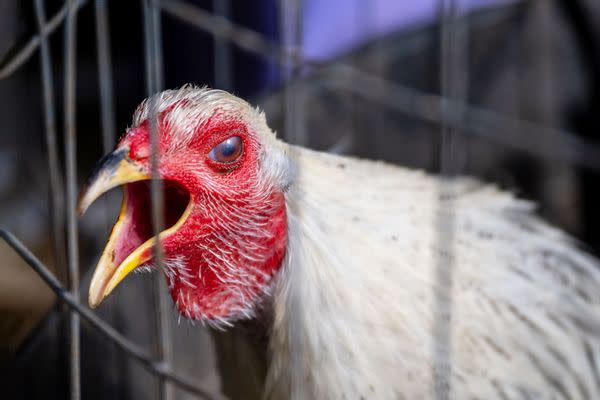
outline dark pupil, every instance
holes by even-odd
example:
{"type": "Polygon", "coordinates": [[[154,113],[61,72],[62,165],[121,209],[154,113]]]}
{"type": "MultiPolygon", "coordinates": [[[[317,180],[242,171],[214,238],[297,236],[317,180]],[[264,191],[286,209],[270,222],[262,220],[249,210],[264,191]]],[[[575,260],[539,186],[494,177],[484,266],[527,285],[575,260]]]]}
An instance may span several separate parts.
{"type": "Polygon", "coordinates": [[[225,141],[219,145],[220,149],[219,149],[222,156],[226,158],[228,158],[235,154],[237,150],[237,145],[236,141],[232,138],[230,138],[225,141]]]}
{"type": "Polygon", "coordinates": [[[223,163],[229,163],[234,161],[241,155],[242,149],[242,142],[240,137],[234,136],[220,143],[214,147],[210,154],[210,158],[216,161],[223,163]]]}

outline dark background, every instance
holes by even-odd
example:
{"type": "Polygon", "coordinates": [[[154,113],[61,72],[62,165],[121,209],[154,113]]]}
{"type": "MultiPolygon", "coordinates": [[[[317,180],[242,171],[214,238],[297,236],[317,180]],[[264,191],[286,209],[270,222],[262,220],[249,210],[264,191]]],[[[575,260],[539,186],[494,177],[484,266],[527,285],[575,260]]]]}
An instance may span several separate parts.
{"type": "MultiPolygon", "coordinates": [[[[461,17],[457,23],[461,38],[455,97],[474,105],[512,118],[562,130],[597,145],[600,126],[600,6],[593,0],[531,0],[500,7],[483,9],[461,17]]],[[[315,73],[299,68],[292,86],[285,83],[289,73],[273,62],[230,46],[232,84],[228,89],[265,109],[272,127],[290,141],[296,139],[286,128],[285,96],[292,90],[302,100],[298,108],[306,146],[384,160],[434,172],[440,172],[440,125],[372,101],[359,94],[329,84],[336,69],[323,69],[315,73]]],[[[0,224],[20,237],[58,276],[64,277],[64,266],[56,265],[52,248],[39,57],[37,53],[8,78],[0,81],[0,224]]],[[[534,145],[525,151],[497,140],[507,133],[497,126],[484,138],[459,129],[455,131],[458,146],[452,170],[494,182],[540,204],[540,214],[576,237],[594,253],[600,254],[600,173],[553,157],[539,157],[534,145]]],[[[68,369],[64,312],[48,289],[6,246],[0,245],[0,361],[3,398],[66,398],[68,394],[68,369]]],[[[443,93],[441,26],[437,21],[425,26],[399,30],[356,47],[336,60],[356,66],[390,82],[434,94],[443,93]]],[[[142,10],[138,1],[108,3],[117,137],[124,132],[136,105],[146,96],[142,10]]],[[[82,396],[87,399],[156,398],[155,379],[87,325],[82,325],[82,396]]],[[[94,4],[86,4],[78,13],[77,50],[77,153],[80,184],[103,152],[100,118],[94,4]]],[[[263,372],[252,366],[256,355],[246,347],[233,347],[229,353],[238,369],[248,369],[244,383],[228,377],[228,372],[218,372],[214,344],[229,341],[228,335],[212,338],[204,328],[174,321],[175,367],[216,391],[220,388],[235,398],[255,389],[263,372]]],[[[214,37],[163,13],[162,24],[165,88],[173,88],[187,83],[214,86],[214,37]]],[[[151,350],[155,346],[151,280],[136,276],[126,281],[98,312],[102,317],[133,340],[151,350]]],[[[82,292],[86,292],[92,270],[118,208],[119,194],[115,192],[80,221],[82,292]]],[[[0,60],[8,60],[37,30],[31,1],[3,0],[0,4],[0,60]]],[[[230,20],[258,32],[274,42],[281,41],[281,9],[279,1],[233,2],[230,20]]],[[[51,39],[59,147],[63,149],[63,32],[60,27],[51,39]]],[[[563,147],[570,145],[540,128],[537,137],[563,147]]],[[[46,16],[52,15],[63,5],[61,1],[46,1],[46,16]]],[[[189,1],[211,11],[212,1],[189,1]]]]}

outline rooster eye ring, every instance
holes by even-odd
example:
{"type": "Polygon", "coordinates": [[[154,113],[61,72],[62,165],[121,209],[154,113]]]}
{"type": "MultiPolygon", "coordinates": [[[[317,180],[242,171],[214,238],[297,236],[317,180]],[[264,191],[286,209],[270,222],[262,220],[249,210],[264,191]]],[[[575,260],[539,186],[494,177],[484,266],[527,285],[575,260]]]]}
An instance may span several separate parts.
{"type": "Polygon", "coordinates": [[[208,156],[212,160],[220,163],[227,164],[234,162],[241,156],[243,149],[243,143],[241,137],[237,136],[233,136],[218,144],[211,150],[208,156]]]}

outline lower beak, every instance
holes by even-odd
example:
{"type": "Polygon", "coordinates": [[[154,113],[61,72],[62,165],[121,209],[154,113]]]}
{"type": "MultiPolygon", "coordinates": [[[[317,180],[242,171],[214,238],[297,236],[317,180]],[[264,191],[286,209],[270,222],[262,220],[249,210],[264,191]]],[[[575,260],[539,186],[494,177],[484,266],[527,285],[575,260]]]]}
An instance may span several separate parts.
{"type": "MultiPolygon", "coordinates": [[[[117,266],[115,262],[115,247],[118,237],[123,234],[122,229],[129,217],[125,212],[125,197],[118,219],[114,226],[107,244],[99,261],[93,276],[89,291],[89,303],[92,308],[96,307],[117,285],[127,274],[150,259],[152,254],[152,243],[148,242],[139,247],[117,266]]],[[[80,214],[84,213],[91,203],[101,195],[114,187],[133,182],[150,179],[149,175],[145,173],[143,167],[137,162],[128,158],[128,149],[119,149],[109,154],[102,159],[90,177],[87,184],[80,197],[78,208],[80,214]]]]}

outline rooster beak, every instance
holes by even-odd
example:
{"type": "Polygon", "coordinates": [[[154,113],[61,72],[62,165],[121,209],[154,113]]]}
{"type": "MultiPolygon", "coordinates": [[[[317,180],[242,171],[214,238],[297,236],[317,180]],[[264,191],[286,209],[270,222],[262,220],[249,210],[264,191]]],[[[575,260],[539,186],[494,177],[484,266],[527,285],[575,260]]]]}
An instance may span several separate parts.
{"type": "MultiPolygon", "coordinates": [[[[125,198],[118,219],[114,226],[107,244],[99,261],[93,276],[89,291],[89,303],[92,308],[96,307],[130,271],[148,260],[151,252],[150,245],[141,246],[118,265],[115,265],[115,247],[122,228],[128,217],[125,212],[125,198]]],[[[149,175],[145,173],[141,164],[128,158],[128,149],[119,149],[102,158],[90,178],[79,199],[78,208],[79,213],[83,214],[90,204],[101,195],[114,187],[128,183],[150,179],[149,175]]]]}
{"type": "Polygon", "coordinates": [[[82,215],[93,202],[104,193],[113,188],[123,184],[137,181],[151,179],[148,175],[143,172],[143,167],[138,163],[132,160],[128,156],[128,148],[115,150],[115,151],[104,156],[98,163],[96,167],[90,176],[86,185],[79,197],[78,208],[79,215],[82,215]]]}

